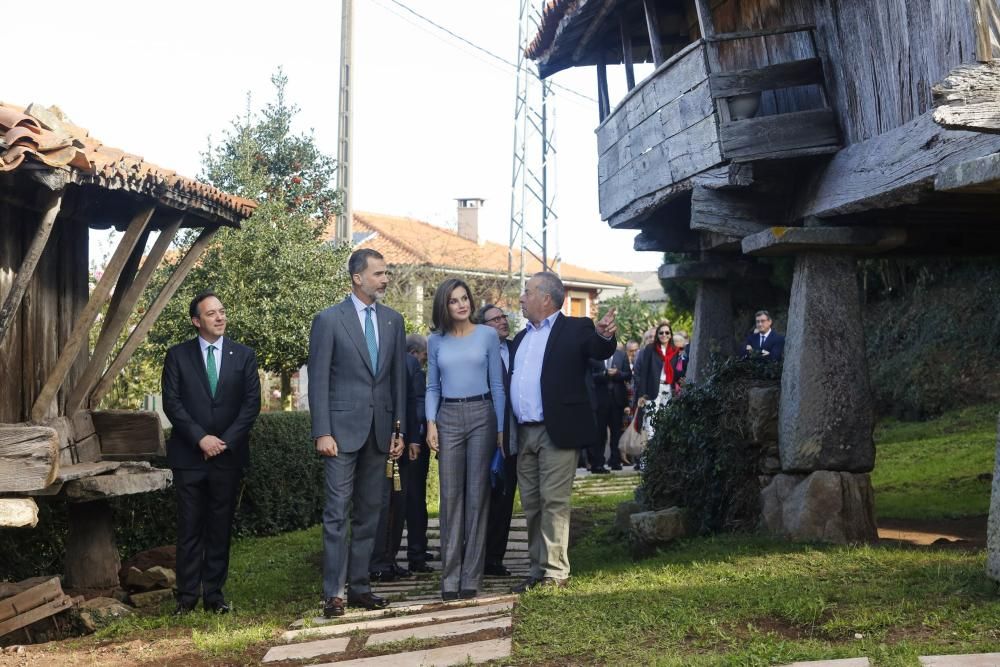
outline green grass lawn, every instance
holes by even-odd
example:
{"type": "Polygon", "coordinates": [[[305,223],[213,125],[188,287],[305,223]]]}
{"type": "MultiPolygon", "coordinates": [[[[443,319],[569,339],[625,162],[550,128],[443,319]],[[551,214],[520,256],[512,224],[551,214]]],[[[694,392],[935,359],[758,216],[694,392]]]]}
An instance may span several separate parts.
{"type": "Polygon", "coordinates": [[[925,422],[901,422],[886,419],[876,430],[877,462],[872,478],[876,494],[876,513],[881,518],[932,519],[984,515],[988,513],[991,483],[986,475],[993,472],[997,429],[997,405],[984,405],[946,413],[937,419],[925,422]]]}

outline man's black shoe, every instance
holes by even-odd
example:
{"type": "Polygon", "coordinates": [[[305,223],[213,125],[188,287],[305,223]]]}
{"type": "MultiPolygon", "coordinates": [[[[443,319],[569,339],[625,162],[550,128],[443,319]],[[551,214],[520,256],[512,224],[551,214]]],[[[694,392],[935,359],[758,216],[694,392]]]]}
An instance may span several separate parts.
{"type": "Polygon", "coordinates": [[[603,467],[599,467],[601,468],[591,468],[590,472],[592,473],[590,474],[610,474],[609,470],[603,467]]]}
{"type": "Polygon", "coordinates": [[[186,615],[194,611],[196,605],[190,604],[178,603],[175,608],[172,616],[178,617],[186,615]]]}
{"type": "Polygon", "coordinates": [[[477,597],[479,591],[472,589],[462,589],[459,593],[459,598],[464,599],[472,599],[477,597]]]}
{"type": "Polygon", "coordinates": [[[429,551],[424,554],[425,561],[433,561],[440,560],[440,556],[429,551]]]}
{"type": "Polygon", "coordinates": [[[459,599],[459,593],[454,591],[442,591],[441,597],[444,602],[453,601],[459,599]]]}
{"type": "Polygon", "coordinates": [[[613,465],[610,467],[612,471],[620,471],[623,469],[621,464],[617,465],[613,465]]]}
{"type": "Polygon", "coordinates": [[[487,564],[484,569],[484,574],[489,576],[508,577],[512,575],[511,571],[508,569],[502,564],[487,564]]]}
{"type": "Polygon", "coordinates": [[[518,584],[511,587],[511,592],[515,594],[521,594],[526,592],[535,586],[541,580],[531,576],[528,576],[518,584]]]}
{"type": "Polygon", "coordinates": [[[397,577],[395,570],[382,570],[378,571],[373,571],[369,573],[370,582],[382,582],[382,583],[395,581],[397,577]]]}
{"type": "Polygon", "coordinates": [[[423,562],[411,562],[409,565],[409,569],[410,573],[427,573],[434,572],[434,568],[423,562]]]}
{"type": "Polygon", "coordinates": [[[231,606],[224,601],[218,601],[220,602],[209,603],[204,605],[206,611],[210,613],[221,615],[230,613],[232,610],[231,606]]]}
{"type": "Polygon", "coordinates": [[[325,618],[330,618],[342,616],[345,614],[345,607],[343,599],[339,597],[331,597],[326,600],[324,605],[323,614],[325,618]]]}
{"type": "Polygon", "coordinates": [[[348,605],[362,607],[368,610],[384,609],[389,606],[389,601],[385,598],[379,596],[369,592],[370,593],[361,593],[355,596],[348,595],[348,605]]]}
{"type": "Polygon", "coordinates": [[[411,571],[397,564],[393,564],[393,569],[394,573],[397,578],[408,578],[412,576],[411,571]]]}

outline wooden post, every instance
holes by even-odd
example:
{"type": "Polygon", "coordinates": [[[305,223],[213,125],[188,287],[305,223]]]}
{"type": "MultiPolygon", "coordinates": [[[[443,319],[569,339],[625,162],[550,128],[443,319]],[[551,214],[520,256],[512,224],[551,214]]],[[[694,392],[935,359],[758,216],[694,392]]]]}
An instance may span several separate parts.
{"type": "Polygon", "coordinates": [[[105,372],[89,397],[89,405],[97,406],[110,389],[115,379],[141,344],[166,305],[197,261],[218,229],[218,227],[207,227],[203,231],[163,287],[139,323],[132,332],[123,347],[105,372]]]}
{"type": "Polygon", "coordinates": [[[67,586],[74,588],[117,588],[119,584],[118,573],[120,566],[120,561],[115,539],[112,510],[106,499],[68,504],[69,530],[67,537],[64,570],[67,586]]]}
{"type": "Polygon", "coordinates": [[[33,421],[39,422],[50,416],[49,411],[55,401],[57,393],[67,377],[79,354],[81,349],[88,341],[89,331],[102,307],[106,303],[112,287],[118,279],[137,242],[144,232],[155,210],[155,206],[147,206],[134,216],[85,307],[78,317],[69,338],[58,359],[55,367],[50,373],[32,408],[31,417],[33,421]]]}
{"type": "MultiPolygon", "coordinates": [[[[108,310],[104,325],[87,368],[67,399],[66,414],[72,415],[87,403],[87,396],[100,377],[116,342],[136,304],[152,278],[159,264],[177,233],[185,216],[179,215],[177,219],[162,229],[158,238],[138,273],[126,290],[118,291],[108,310]]],[[[143,246],[136,245],[140,255],[143,246]]]]}
{"type": "Polygon", "coordinates": [[[59,190],[52,194],[31,244],[23,260],[9,292],[0,310],[0,342],[2,342],[25,293],[41,256],[44,250],[61,207],[63,190],[59,190]]]}
{"type": "Polygon", "coordinates": [[[627,85],[628,90],[632,90],[635,86],[635,81],[631,35],[629,33],[623,14],[619,12],[618,17],[622,43],[623,57],[623,62],[625,69],[627,85]]]}
{"type": "Polygon", "coordinates": [[[654,0],[643,0],[644,9],[654,66],[658,67],[664,62],[664,58],[658,20],[654,0]]]}
{"type": "Polygon", "coordinates": [[[601,123],[607,118],[610,113],[610,108],[607,78],[607,70],[604,55],[601,53],[597,66],[598,97],[599,111],[599,119],[601,123]]]}
{"type": "Polygon", "coordinates": [[[706,39],[715,36],[714,24],[712,19],[711,10],[708,0],[694,0],[700,30],[702,39],[706,39]]]}
{"type": "Polygon", "coordinates": [[[973,0],[976,35],[976,57],[979,62],[988,62],[992,60],[992,44],[990,24],[991,20],[990,5],[991,0],[973,0]]]}

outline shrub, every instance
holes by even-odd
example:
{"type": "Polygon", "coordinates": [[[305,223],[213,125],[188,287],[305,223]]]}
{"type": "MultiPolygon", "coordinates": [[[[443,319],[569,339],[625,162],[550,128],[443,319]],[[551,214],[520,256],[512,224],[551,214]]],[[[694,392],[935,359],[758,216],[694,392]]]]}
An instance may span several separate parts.
{"type": "MultiPolygon", "coordinates": [[[[310,417],[307,412],[261,413],[251,433],[251,463],[245,474],[239,497],[234,529],[239,536],[269,535],[308,527],[320,521],[324,500],[323,467],[312,449],[310,417]]],[[[62,571],[67,525],[66,501],[61,498],[39,498],[39,524],[35,529],[4,529],[0,543],[0,580],[16,579],[62,571]]],[[[174,490],[163,491],[111,499],[119,549],[123,560],[144,549],[176,542],[176,506],[174,490]]],[[[166,460],[153,461],[157,467],[166,467],[166,460]]]]}
{"type": "Polygon", "coordinates": [[[692,527],[699,533],[753,529],[759,516],[759,492],[758,473],[763,452],[760,447],[749,443],[746,422],[747,391],[753,386],[774,386],[780,379],[781,363],[730,360],[714,367],[703,382],[687,386],[682,394],[657,411],[654,417],[654,433],[643,456],[642,484],[647,501],[654,510],[676,505],[687,509],[692,527]]]}

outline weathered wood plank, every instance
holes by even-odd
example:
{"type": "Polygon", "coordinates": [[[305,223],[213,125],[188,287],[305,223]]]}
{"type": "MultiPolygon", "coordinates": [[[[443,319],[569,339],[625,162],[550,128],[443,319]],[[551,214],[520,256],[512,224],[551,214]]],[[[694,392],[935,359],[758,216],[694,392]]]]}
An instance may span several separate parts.
{"type": "Polygon", "coordinates": [[[94,289],[86,306],[75,322],[70,338],[62,350],[55,366],[49,374],[32,408],[31,415],[33,421],[41,421],[50,415],[57,393],[67,377],[81,349],[87,342],[89,331],[99,312],[106,302],[111,290],[139,239],[143,234],[155,210],[155,206],[147,206],[134,216],[100,279],[94,289]]]}
{"type": "Polygon", "coordinates": [[[692,192],[691,213],[691,229],[722,234],[727,236],[740,238],[763,231],[776,221],[770,208],[754,193],[707,188],[696,184],[692,192]]]}
{"type": "Polygon", "coordinates": [[[53,600],[8,620],[0,623],[0,637],[71,608],[73,605],[73,599],[63,594],[60,598],[53,600]]]}
{"type": "Polygon", "coordinates": [[[709,79],[713,98],[717,99],[789,87],[823,83],[822,64],[818,58],[811,58],[730,72],[711,73],[709,79]]]}
{"type": "Polygon", "coordinates": [[[989,132],[1000,132],[1000,62],[986,62],[961,66],[952,71],[945,79],[934,86],[932,92],[935,106],[934,119],[938,124],[950,129],[959,129],[989,132]]]}
{"type": "Polygon", "coordinates": [[[24,492],[43,489],[55,480],[59,471],[59,435],[54,429],[42,426],[0,425],[0,493],[24,492]]]}
{"type": "Polygon", "coordinates": [[[45,206],[45,211],[35,233],[30,246],[27,251],[14,279],[13,284],[0,309],[0,342],[3,341],[27,289],[46,246],[62,205],[62,189],[53,193],[45,206]]]}
{"type": "Polygon", "coordinates": [[[719,137],[719,129],[714,114],[697,123],[684,132],[674,136],[669,142],[670,170],[673,180],[677,182],[690,176],[697,174],[721,163],[723,159],[719,137]]]}
{"type": "Polygon", "coordinates": [[[164,440],[163,431],[157,414],[153,412],[119,410],[93,411],[92,416],[100,442],[102,459],[123,459],[130,460],[145,457],[161,456],[164,452],[164,440]]]}
{"type": "Polygon", "coordinates": [[[838,252],[849,252],[863,254],[884,252],[905,245],[907,238],[905,230],[892,228],[856,227],[773,227],[764,231],[745,237],[742,242],[742,250],[744,254],[761,256],[775,256],[788,255],[811,251],[838,252]]]}
{"type": "Polygon", "coordinates": [[[0,498],[0,527],[23,527],[28,526],[33,527],[37,525],[38,521],[38,507],[35,501],[29,498],[0,498]]]}
{"type": "Polygon", "coordinates": [[[762,155],[779,155],[783,152],[839,145],[839,135],[833,110],[823,109],[760,117],[723,123],[719,129],[723,155],[728,159],[749,159],[762,155]]]}
{"type": "Polygon", "coordinates": [[[749,31],[738,32],[720,33],[709,36],[706,41],[718,42],[758,38],[800,32],[807,32],[816,28],[811,24],[802,24],[800,25],[791,25],[777,28],[749,31]]]}
{"type": "Polygon", "coordinates": [[[16,582],[0,582],[0,600],[11,597],[52,579],[51,575],[47,576],[40,576],[32,577],[16,582]]]}
{"type": "Polygon", "coordinates": [[[991,194],[1000,192],[1000,153],[986,156],[948,167],[937,174],[934,183],[934,190],[941,192],[961,192],[991,194]]]}
{"type": "Polygon", "coordinates": [[[172,472],[168,469],[153,468],[147,463],[125,463],[111,474],[87,477],[67,482],[63,485],[63,492],[68,499],[84,502],[119,496],[151,492],[168,488],[172,481],[172,472]]]}
{"type": "Polygon", "coordinates": [[[654,0],[643,0],[643,6],[649,38],[654,66],[658,67],[664,62],[664,58],[658,19],[654,0]]]}
{"type": "Polygon", "coordinates": [[[63,483],[75,480],[104,474],[112,472],[121,466],[122,462],[112,461],[99,461],[95,462],[83,463],[66,466],[62,466],[57,479],[57,483],[63,483]]]}
{"type": "Polygon", "coordinates": [[[810,216],[829,217],[916,203],[932,192],[936,176],[949,167],[1000,151],[1000,136],[983,133],[946,130],[934,122],[932,112],[927,112],[914,121],[872,139],[848,146],[836,154],[817,178],[810,196],[806,196],[795,217],[799,219],[810,216]]]}
{"type": "MultiPolygon", "coordinates": [[[[0,622],[6,621],[49,602],[61,598],[64,594],[58,577],[50,577],[44,581],[10,597],[0,600],[0,622]]],[[[5,633],[0,632],[0,636],[5,633]]]]}
{"type": "Polygon", "coordinates": [[[129,337],[96,386],[91,394],[90,401],[92,405],[98,405],[111,387],[115,378],[123,369],[132,355],[143,341],[169,300],[174,294],[206,248],[219,227],[206,227],[193,244],[158,294],[143,317],[133,330],[129,337]]]}

